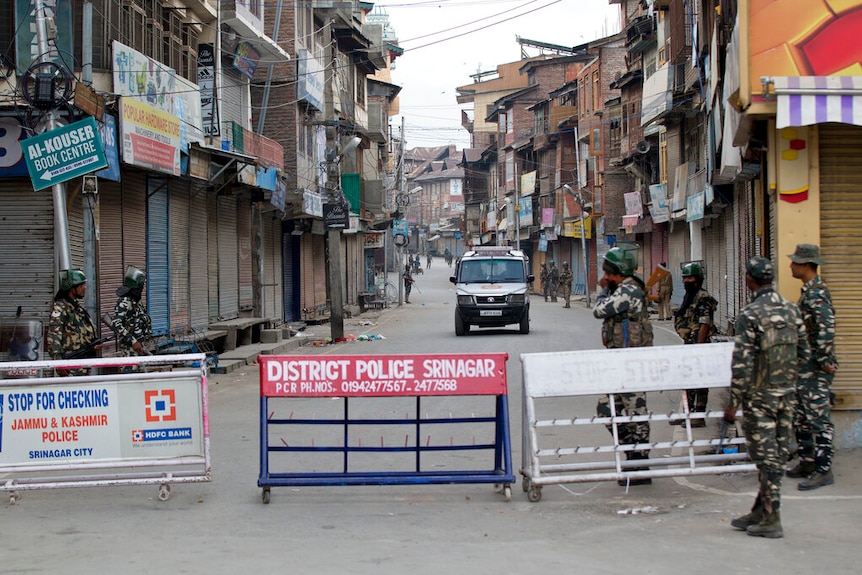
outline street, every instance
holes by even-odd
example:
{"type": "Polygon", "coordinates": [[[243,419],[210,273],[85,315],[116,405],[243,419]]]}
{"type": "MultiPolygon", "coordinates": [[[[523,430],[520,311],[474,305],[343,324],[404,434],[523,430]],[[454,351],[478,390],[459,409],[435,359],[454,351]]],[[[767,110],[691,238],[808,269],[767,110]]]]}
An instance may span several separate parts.
{"type": "MultiPolygon", "coordinates": [[[[791,480],[784,480],[782,515],[785,538],[773,541],[750,537],[730,527],[730,520],[749,511],[756,491],[756,477],[750,474],[663,479],[628,490],[612,482],[547,486],[541,502],[531,504],[520,487],[521,436],[520,353],[600,348],[599,323],[580,300],[568,310],[533,295],[531,333],[521,336],[516,328],[472,330],[462,338],[454,335],[454,291],[444,259],[435,257],[432,267],[417,277],[410,304],[345,320],[345,334],[380,334],[386,339],[296,348],[296,354],[509,353],[507,364],[513,462],[518,482],[508,503],[487,484],[330,487],[273,487],[271,502],[264,506],[256,483],[259,469],[259,395],[257,365],[210,378],[210,420],[213,460],[213,483],[173,485],[171,499],[159,502],[156,486],[24,491],[15,506],[4,500],[0,509],[1,573],[280,573],[513,573],[517,572],[662,573],[693,570],[706,573],[852,573],[859,560],[862,454],[850,450],[836,453],[836,485],[802,495],[791,480]]],[[[655,322],[656,345],[679,344],[669,322],[655,322]]],[[[650,408],[657,411],[674,408],[678,394],[650,394],[650,408]]],[[[329,336],[329,325],[309,326],[303,339],[311,341],[329,336]]],[[[655,424],[652,439],[672,435],[675,429],[655,424]]],[[[322,412],[332,399],[314,399],[322,412]]]]}

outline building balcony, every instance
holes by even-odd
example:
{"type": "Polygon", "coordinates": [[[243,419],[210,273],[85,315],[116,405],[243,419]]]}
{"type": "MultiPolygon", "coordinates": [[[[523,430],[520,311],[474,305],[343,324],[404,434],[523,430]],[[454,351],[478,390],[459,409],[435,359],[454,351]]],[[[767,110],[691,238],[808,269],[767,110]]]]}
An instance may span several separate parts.
{"type": "Polygon", "coordinates": [[[630,21],[626,27],[625,31],[626,35],[626,48],[629,53],[641,53],[656,45],[657,41],[655,19],[650,15],[636,17],[630,21]]]}

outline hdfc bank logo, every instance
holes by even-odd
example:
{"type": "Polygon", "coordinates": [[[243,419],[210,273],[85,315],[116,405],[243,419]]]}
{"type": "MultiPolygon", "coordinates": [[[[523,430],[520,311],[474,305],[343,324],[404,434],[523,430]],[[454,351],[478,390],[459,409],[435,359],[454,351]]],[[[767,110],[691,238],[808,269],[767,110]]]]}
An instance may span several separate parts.
{"type": "Polygon", "coordinates": [[[177,420],[176,413],[175,389],[165,389],[163,390],[149,390],[144,392],[144,397],[146,412],[146,422],[158,422],[173,421],[177,420]]]}
{"type": "Polygon", "coordinates": [[[132,441],[133,443],[142,442],[144,441],[144,435],[143,430],[133,430],[132,433],[132,441]]]}

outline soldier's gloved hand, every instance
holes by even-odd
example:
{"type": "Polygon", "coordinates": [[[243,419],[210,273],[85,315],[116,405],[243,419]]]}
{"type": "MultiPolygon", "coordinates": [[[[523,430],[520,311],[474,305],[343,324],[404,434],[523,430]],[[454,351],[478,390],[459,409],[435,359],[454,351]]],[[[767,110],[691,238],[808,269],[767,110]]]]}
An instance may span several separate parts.
{"type": "Polygon", "coordinates": [[[736,419],[736,407],[733,405],[729,405],[725,407],[723,419],[728,423],[735,423],[736,419]]]}
{"type": "Polygon", "coordinates": [[[138,341],[137,341],[132,345],[132,349],[137,353],[141,353],[143,352],[143,348],[142,344],[138,341]]]}

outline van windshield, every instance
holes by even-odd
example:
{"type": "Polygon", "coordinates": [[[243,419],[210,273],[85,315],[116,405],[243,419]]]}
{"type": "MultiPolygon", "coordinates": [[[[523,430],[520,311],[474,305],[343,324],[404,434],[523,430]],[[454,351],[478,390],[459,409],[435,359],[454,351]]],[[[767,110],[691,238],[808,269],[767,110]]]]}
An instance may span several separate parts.
{"type": "Polygon", "coordinates": [[[522,261],[511,259],[480,259],[478,260],[462,260],[459,271],[459,283],[465,283],[526,283],[524,263],[522,261]]]}

